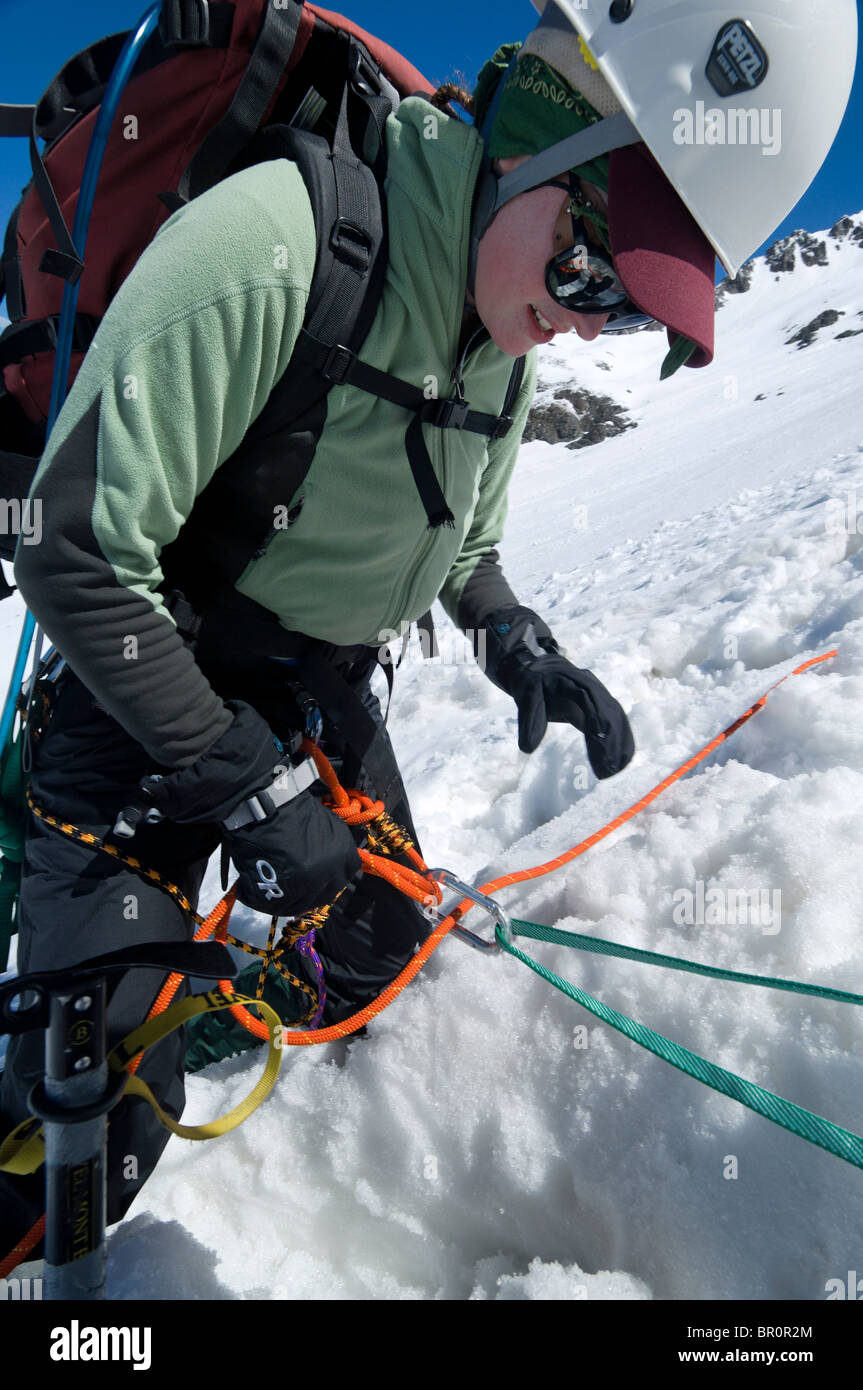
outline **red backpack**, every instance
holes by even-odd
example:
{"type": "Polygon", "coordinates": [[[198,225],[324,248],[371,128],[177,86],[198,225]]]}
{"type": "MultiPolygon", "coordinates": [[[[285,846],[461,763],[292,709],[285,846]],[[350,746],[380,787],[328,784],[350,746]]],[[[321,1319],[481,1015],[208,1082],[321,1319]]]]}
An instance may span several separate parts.
{"type": "Polygon", "coordinates": [[[34,107],[0,107],[0,134],[30,136],[34,176],[8,223],[0,274],[0,296],[5,288],[10,325],[0,338],[3,393],[0,397],[0,435],[5,450],[30,462],[19,465],[19,480],[25,481],[43,447],[64,281],[80,278],[70,385],[108,305],[142,252],[172,211],[231,173],[264,126],[292,121],[300,128],[335,131],[346,85],[354,130],[362,119],[379,128],[402,95],[435,90],[406,58],[339,15],[309,4],[260,0],[165,1],[156,33],[150,36],[127,87],[104,154],[83,266],[69,235],[86,156],[103,93],[127,35],[117,32],[70,58],[34,107]],[[48,143],[40,157],[38,136],[48,143]]]}
{"type": "MultiPolygon", "coordinates": [[[[96,194],[80,288],[71,381],[111,299],[171,211],[221,180],[261,127],[293,118],[306,92],[316,88],[320,102],[339,100],[349,57],[355,61],[354,79],[380,91],[378,66],[397,90],[388,92],[393,108],[409,92],[433,93],[434,89],[406,59],[341,16],[307,3],[242,0],[187,3],[165,0],[158,28],[145,47],[127,87],[105,153],[96,194]]],[[[34,107],[0,107],[0,134],[30,135],[36,178],[29,184],[7,227],[2,264],[10,325],[0,338],[6,410],[12,398],[30,423],[45,423],[50,394],[55,331],[65,282],[81,271],[70,235],[84,162],[104,89],[128,34],[110,35],[68,60],[34,107]],[[34,138],[48,141],[41,158],[34,138]]]]}

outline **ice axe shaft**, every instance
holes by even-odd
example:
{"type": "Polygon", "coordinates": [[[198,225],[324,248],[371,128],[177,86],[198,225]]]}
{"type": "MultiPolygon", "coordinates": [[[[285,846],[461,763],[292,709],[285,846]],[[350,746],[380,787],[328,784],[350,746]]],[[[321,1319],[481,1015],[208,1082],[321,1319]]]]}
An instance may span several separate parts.
{"type": "Polygon", "coordinates": [[[36,1028],[45,1029],[45,1077],[31,1089],[27,1104],[42,1124],[45,1147],[46,1226],[45,1233],[45,1293],[48,1300],[97,1300],[105,1298],[105,1244],[107,1115],[125,1092],[126,1072],[112,1072],[108,1067],[106,1010],[113,979],[131,968],[154,968],[217,980],[235,975],[236,967],[227,948],[217,943],[181,943],[173,945],[160,942],[126,948],[59,971],[31,973],[0,985],[0,1030],[17,1035],[36,1028]]]}

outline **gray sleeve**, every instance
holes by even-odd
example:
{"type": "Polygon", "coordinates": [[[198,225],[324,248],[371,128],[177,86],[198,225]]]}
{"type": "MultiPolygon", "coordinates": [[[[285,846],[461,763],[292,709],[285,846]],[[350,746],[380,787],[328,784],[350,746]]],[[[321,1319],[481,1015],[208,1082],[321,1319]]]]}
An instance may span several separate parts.
{"type": "Polygon", "coordinates": [[[156,594],[151,599],[119,582],[115,570],[102,553],[92,527],[93,498],[96,487],[97,434],[100,403],[97,397],[74,426],[36,482],[31,496],[49,522],[38,544],[18,543],[14,575],[31,613],[102,705],[147,751],[158,765],[179,766],[190,764],[226,730],[233,717],[209,685],[156,594]]]}
{"type": "Polygon", "coordinates": [[[457,622],[462,631],[476,630],[482,627],[487,615],[502,607],[518,605],[519,601],[510,587],[501,569],[498,550],[492,549],[480,558],[465,585],[457,608],[457,622]]]}

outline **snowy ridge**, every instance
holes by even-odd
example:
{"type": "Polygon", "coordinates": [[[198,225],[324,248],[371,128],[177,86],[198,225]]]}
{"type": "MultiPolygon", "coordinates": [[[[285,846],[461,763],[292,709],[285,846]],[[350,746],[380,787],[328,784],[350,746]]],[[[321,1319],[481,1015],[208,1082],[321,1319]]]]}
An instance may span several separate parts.
{"type": "MultiPolygon", "coordinates": [[[[542,386],[577,383],[616,396],[639,426],[588,450],[533,442],[521,450],[501,559],[516,593],[544,616],[576,664],[596,671],[631,713],[638,754],[624,774],[596,784],[575,730],[554,724],[531,758],[517,752],[515,708],[470,661],[438,609],[443,658],[421,663],[415,644],[397,675],[390,724],[426,857],[476,883],[556,856],[638,799],[804,658],[838,646],[835,660],[785,682],[751,723],[646,811],[565,869],[500,895],[514,915],[738,970],[799,978],[863,993],[858,871],[863,830],[863,544],[861,380],[863,335],[837,341],[835,333],[863,322],[863,246],[846,236],[828,247],[827,262],[776,273],[759,257],[747,292],[728,295],[717,316],[717,356],[711,367],[657,380],[666,337],[648,332],[587,345],[570,336],[542,352],[542,386]],[[680,922],[680,898],[702,889],[780,893],[781,915],[762,922],[680,922]],[[785,342],[828,308],[844,315],[803,349],[785,342]]],[[[858,1267],[863,1233],[858,1172],[676,1072],[590,1017],[511,958],[482,958],[451,938],[361,1043],[287,1050],[276,1092],[237,1133],[207,1145],[171,1139],[158,1169],[109,1243],[109,1296],[126,1299],[824,1299],[826,1282],[858,1267]]],[[[859,1133],[863,1016],[850,1006],[717,982],[537,944],[529,953],[602,1000],[716,1062],[859,1133]]],[[[188,1124],[223,1114],[250,1090],[262,1059],[249,1054],[189,1079],[188,1124]]],[[[240,910],[234,926],[260,939],[265,927],[240,910]]],[[[207,907],[220,896],[215,862],[202,895],[207,907]]]]}

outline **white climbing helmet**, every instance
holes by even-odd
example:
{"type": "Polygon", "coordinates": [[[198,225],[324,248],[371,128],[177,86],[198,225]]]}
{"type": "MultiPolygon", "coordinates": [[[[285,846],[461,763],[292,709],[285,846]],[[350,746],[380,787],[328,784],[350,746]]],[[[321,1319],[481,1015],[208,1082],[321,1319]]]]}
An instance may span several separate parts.
{"type": "MultiPolygon", "coordinates": [[[[547,23],[546,4],[555,6],[575,30],[583,58],[592,59],[628,119],[732,276],[772,233],[806,191],[827,156],[841,122],[851,92],[857,49],[856,0],[688,0],[531,0],[547,23]]],[[[593,127],[595,138],[605,121],[593,127]]]]}

